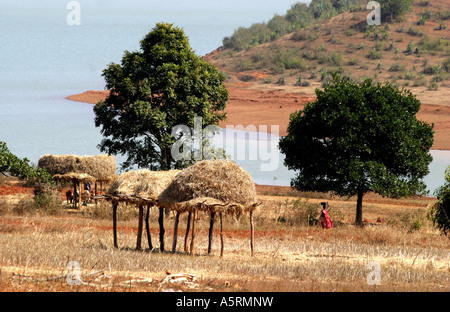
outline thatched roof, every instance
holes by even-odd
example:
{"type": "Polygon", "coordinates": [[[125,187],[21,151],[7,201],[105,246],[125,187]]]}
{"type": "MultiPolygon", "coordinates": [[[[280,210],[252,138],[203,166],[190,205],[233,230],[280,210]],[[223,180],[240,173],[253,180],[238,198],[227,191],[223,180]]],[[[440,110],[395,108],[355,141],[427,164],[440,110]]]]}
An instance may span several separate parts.
{"type": "Polygon", "coordinates": [[[122,200],[130,202],[142,200],[152,200],[156,201],[161,192],[170,184],[175,176],[180,173],[180,170],[158,171],[152,171],[145,169],[140,170],[130,171],[120,175],[112,184],[107,193],[108,196],[114,196],[122,200]]]}
{"type": "Polygon", "coordinates": [[[254,182],[250,174],[234,162],[227,160],[207,160],[198,162],[184,170],[174,178],[172,182],[161,194],[158,199],[160,206],[174,210],[185,211],[190,211],[197,209],[211,211],[224,211],[239,215],[244,211],[254,209],[257,202],[257,196],[254,182]]]}
{"type": "Polygon", "coordinates": [[[38,162],[38,167],[46,169],[56,179],[67,180],[90,181],[111,181],[116,175],[116,162],[114,157],[109,155],[87,156],[65,155],[43,155],[38,162]]]}

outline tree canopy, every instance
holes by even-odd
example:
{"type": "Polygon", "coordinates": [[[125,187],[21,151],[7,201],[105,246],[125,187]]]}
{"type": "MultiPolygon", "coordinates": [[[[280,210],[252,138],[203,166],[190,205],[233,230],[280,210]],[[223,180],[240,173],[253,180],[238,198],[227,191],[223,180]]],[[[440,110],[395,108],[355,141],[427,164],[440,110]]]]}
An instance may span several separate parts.
{"type": "Polygon", "coordinates": [[[54,183],[53,178],[45,169],[39,168],[35,168],[31,165],[29,160],[27,158],[21,159],[15,155],[10,152],[5,142],[0,142],[0,173],[5,175],[9,175],[17,177],[21,179],[30,180],[38,182],[53,184],[54,183]]]}
{"type": "Polygon", "coordinates": [[[380,4],[381,8],[381,16],[383,20],[387,18],[389,16],[391,20],[397,18],[401,16],[412,9],[412,0],[377,0],[380,4]]]}
{"type": "Polygon", "coordinates": [[[429,211],[428,216],[432,221],[434,226],[438,228],[442,234],[447,236],[450,232],[450,166],[448,166],[445,172],[445,177],[446,181],[444,185],[439,188],[436,192],[437,197],[438,201],[431,207],[429,211]]]}
{"type": "Polygon", "coordinates": [[[433,143],[433,126],[417,119],[416,115],[420,107],[420,101],[408,90],[399,90],[388,83],[384,85],[374,84],[370,78],[359,84],[335,75],[332,83],[323,90],[316,89],[316,100],[305,105],[304,110],[291,114],[287,136],[281,138],[279,145],[281,151],[285,156],[285,164],[289,169],[299,171],[291,182],[291,186],[304,191],[332,192],[342,196],[358,196],[355,223],[362,226],[362,202],[364,194],[370,191],[389,197],[401,197],[425,192],[426,187],[422,180],[429,172],[428,166],[432,160],[429,151],[433,143]]]}
{"type": "Polygon", "coordinates": [[[168,23],[159,23],[140,42],[141,51],[132,52],[126,51],[120,64],[111,63],[103,72],[106,83],[106,88],[110,90],[110,95],[94,107],[96,127],[100,127],[104,138],[99,146],[101,151],[113,154],[127,155],[127,159],[121,167],[126,168],[134,166],[145,168],[166,170],[180,165],[171,157],[170,147],[176,139],[171,136],[172,128],[178,125],[194,126],[194,117],[201,117],[203,126],[213,125],[226,118],[225,107],[228,100],[228,92],[224,86],[225,76],[215,67],[205,61],[194,53],[183,30],[168,23]]]}

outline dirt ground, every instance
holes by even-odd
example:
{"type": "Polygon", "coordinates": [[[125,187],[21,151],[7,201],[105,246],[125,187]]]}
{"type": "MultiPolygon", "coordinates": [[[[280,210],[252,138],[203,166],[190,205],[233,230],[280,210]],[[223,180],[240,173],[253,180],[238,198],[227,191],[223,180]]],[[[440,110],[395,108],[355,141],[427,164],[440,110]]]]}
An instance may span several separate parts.
{"type": "Polygon", "coordinates": [[[97,208],[93,203],[73,210],[63,201],[60,211],[53,216],[40,213],[24,214],[5,213],[1,205],[10,204],[16,198],[33,200],[33,188],[9,182],[0,184],[0,281],[0,292],[30,292],[79,291],[98,292],[178,292],[310,292],[435,291],[448,292],[449,240],[438,234],[423,217],[429,204],[435,202],[435,198],[415,197],[400,200],[386,199],[374,194],[367,194],[364,200],[364,228],[353,226],[355,198],[337,198],[327,194],[301,193],[286,187],[256,185],[259,201],[263,204],[255,214],[255,256],[251,258],[249,248],[249,228],[247,216],[237,219],[226,217],[224,221],[225,255],[220,257],[219,223],[215,224],[212,253],[207,255],[209,220],[206,215],[200,214],[196,232],[196,251],[194,257],[183,251],[183,239],[186,228],[186,215],[181,216],[177,253],[171,253],[174,215],[167,215],[165,222],[166,251],[159,253],[159,232],[157,210],[150,212],[150,233],[157,250],[149,251],[144,233],[144,251],[135,251],[137,226],[137,209],[127,206],[119,207],[118,234],[119,249],[113,248],[112,236],[111,205],[103,201],[97,208]],[[297,222],[303,208],[317,207],[324,200],[329,201],[335,226],[330,230],[323,230],[320,225],[308,226],[297,222]],[[369,261],[375,261],[382,266],[382,281],[380,286],[369,285],[366,279],[369,261]],[[67,266],[70,260],[80,264],[80,285],[71,285],[66,277],[74,275],[73,268],[67,266]],[[419,230],[411,230],[411,223],[416,218],[424,223],[419,230]]]}

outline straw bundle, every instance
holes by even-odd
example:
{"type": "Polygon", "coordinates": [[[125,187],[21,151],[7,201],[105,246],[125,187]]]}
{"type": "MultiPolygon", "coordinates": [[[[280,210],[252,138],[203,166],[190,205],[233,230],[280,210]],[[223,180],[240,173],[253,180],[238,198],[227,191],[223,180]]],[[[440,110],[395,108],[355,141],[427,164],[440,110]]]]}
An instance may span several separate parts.
{"type": "Polygon", "coordinates": [[[178,211],[192,211],[196,209],[212,212],[226,212],[231,214],[240,215],[245,211],[254,209],[257,200],[256,195],[255,185],[250,174],[234,162],[226,160],[206,160],[198,162],[192,166],[184,170],[174,178],[172,182],[161,194],[158,199],[160,206],[178,211]]]}
{"type": "Polygon", "coordinates": [[[38,162],[38,167],[45,169],[56,178],[61,179],[72,180],[74,179],[82,181],[111,181],[116,174],[116,162],[114,157],[109,155],[87,156],[65,155],[43,155],[38,162]]]}

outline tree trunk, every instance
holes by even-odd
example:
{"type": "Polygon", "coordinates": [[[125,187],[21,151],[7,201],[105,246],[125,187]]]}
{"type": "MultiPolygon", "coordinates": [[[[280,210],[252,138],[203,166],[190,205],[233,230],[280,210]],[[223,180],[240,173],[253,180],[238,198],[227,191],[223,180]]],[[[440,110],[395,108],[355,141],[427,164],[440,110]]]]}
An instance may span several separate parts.
{"type": "Polygon", "coordinates": [[[362,190],[358,190],[357,199],[356,216],[355,221],[355,225],[359,226],[363,226],[362,211],[362,204],[364,193],[364,191],[362,190]]]}

